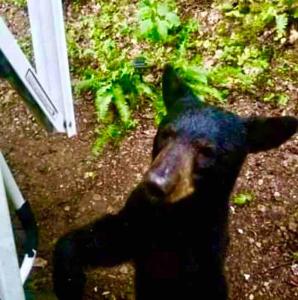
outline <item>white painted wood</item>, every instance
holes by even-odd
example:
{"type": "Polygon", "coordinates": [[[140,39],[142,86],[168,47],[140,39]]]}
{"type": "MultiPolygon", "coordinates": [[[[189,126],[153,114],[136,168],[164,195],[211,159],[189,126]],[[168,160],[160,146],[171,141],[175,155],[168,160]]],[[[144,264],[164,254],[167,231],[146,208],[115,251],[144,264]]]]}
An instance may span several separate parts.
{"type": "Polygon", "coordinates": [[[46,87],[55,103],[63,113],[65,120],[68,136],[72,136],[76,134],[76,129],[70,76],[65,33],[63,15],[62,0],[28,0],[28,8],[30,21],[35,60],[36,66],[36,70],[44,86],[46,87]]]}
{"type": "Polygon", "coordinates": [[[0,292],[1,300],[25,300],[25,298],[19,269],[16,250],[12,228],[7,200],[4,185],[3,178],[0,170],[0,218],[1,222],[0,231],[0,292]]]}
{"type": "Polygon", "coordinates": [[[14,71],[9,76],[15,77],[22,82],[25,87],[27,94],[27,101],[36,105],[40,108],[42,112],[54,127],[57,132],[65,132],[64,123],[64,116],[48,94],[47,90],[41,83],[36,73],[18,45],[16,40],[9,30],[1,17],[0,18],[0,51],[4,56],[5,63],[11,67],[14,71]]]}

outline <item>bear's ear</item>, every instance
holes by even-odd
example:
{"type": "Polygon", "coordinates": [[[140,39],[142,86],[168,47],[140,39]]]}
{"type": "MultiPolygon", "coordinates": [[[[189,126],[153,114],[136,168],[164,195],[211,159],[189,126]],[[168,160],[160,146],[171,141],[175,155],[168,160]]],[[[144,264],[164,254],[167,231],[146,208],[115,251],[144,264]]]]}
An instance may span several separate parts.
{"type": "Polygon", "coordinates": [[[287,117],[282,117],[260,118],[262,117],[249,118],[246,120],[247,136],[247,144],[249,152],[265,151],[279,146],[289,139],[293,135],[297,132],[298,128],[298,118],[286,116],[287,117]]]}
{"type": "Polygon", "coordinates": [[[166,65],[164,69],[162,81],[162,90],[164,103],[168,112],[170,109],[176,101],[182,98],[186,98],[188,95],[192,95],[192,92],[190,88],[185,84],[171,65],[166,65]]]}

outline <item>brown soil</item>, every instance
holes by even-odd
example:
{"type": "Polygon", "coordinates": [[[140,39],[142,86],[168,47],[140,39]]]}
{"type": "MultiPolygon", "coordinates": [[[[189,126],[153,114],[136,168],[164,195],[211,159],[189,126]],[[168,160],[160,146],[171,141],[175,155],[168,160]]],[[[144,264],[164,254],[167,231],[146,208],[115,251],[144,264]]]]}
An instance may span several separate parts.
{"type": "MultiPolygon", "coordinates": [[[[47,299],[47,291],[51,291],[51,257],[54,243],[61,235],[69,230],[109,213],[117,212],[123,205],[129,193],[141,179],[150,162],[150,156],[153,137],[156,131],[150,109],[139,114],[140,126],[124,140],[120,147],[108,147],[101,156],[96,158],[91,155],[91,146],[95,138],[94,133],[96,123],[92,101],[87,99],[76,99],[75,107],[79,133],[76,137],[69,139],[64,136],[47,134],[36,122],[21,100],[5,81],[0,81],[0,147],[9,162],[18,183],[26,199],[31,203],[38,222],[40,233],[40,246],[38,250],[39,264],[32,273],[31,288],[38,294],[37,299],[43,300],[47,299]]],[[[231,240],[227,262],[227,272],[232,300],[251,299],[278,300],[285,299],[289,300],[298,299],[298,277],[293,270],[295,263],[291,254],[298,251],[298,184],[298,137],[296,136],[278,149],[255,155],[249,157],[237,182],[234,193],[249,191],[253,193],[255,199],[249,205],[242,207],[231,207],[230,230],[231,240]]],[[[98,269],[89,272],[85,299],[133,299],[133,270],[130,264],[111,269],[98,269]]],[[[271,107],[246,97],[238,97],[225,107],[242,115],[298,115],[297,96],[297,85],[295,93],[286,108],[271,107]]],[[[8,17],[13,30],[19,37],[27,35],[27,22],[23,12],[12,8],[4,4],[0,4],[0,14],[8,17]]]]}

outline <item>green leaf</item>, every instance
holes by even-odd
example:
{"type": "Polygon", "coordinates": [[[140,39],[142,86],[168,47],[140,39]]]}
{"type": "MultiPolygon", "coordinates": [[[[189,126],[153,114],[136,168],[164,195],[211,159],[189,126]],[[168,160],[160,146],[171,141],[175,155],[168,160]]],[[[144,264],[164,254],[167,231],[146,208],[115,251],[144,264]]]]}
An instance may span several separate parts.
{"type": "Polygon", "coordinates": [[[140,31],[142,35],[147,35],[153,28],[153,21],[152,23],[151,19],[147,19],[140,22],[140,31]]]}
{"type": "Polygon", "coordinates": [[[153,91],[152,90],[149,85],[145,84],[146,83],[139,82],[137,86],[137,88],[140,94],[142,94],[149,97],[153,97],[154,95],[153,91]]]}
{"type": "Polygon", "coordinates": [[[111,84],[109,83],[105,83],[97,89],[97,94],[98,96],[102,96],[106,94],[111,88],[111,84]]]}
{"type": "Polygon", "coordinates": [[[157,12],[159,16],[165,16],[169,13],[169,9],[168,5],[164,3],[161,3],[157,5],[157,12]]]}
{"type": "Polygon", "coordinates": [[[277,104],[282,106],[286,105],[289,99],[290,98],[287,95],[283,94],[268,93],[270,94],[266,94],[263,99],[264,102],[270,102],[277,103],[277,104]]]}
{"type": "Polygon", "coordinates": [[[266,95],[265,95],[263,99],[264,102],[267,102],[274,101],[275,95],[274,93],[270,93],[266,95]]]}
{"type": "Polygon", "coordinates": [[[195,84],[191,85],[192,88],[197,95],[198,96],[203,99],[202,101],[204,102],[204,99],[206,95],[208,95],[217,100],[221,102],[225,101],[225,98],[223,93],[222,93],[217,89],[213,87],[206,85],[198,84],[194,85],[195,84]]]}
{"type": "Polygon", "coordinates": [[[234,196],[233,198],[233,202],[235,205],[242,206],[247,204],[253,200],[253,196],[251,194],[247,193],[241,193],[239,194],[234,196]]]}
{"type": "Polygon", "coordinates": [[[166,21],[162,20],[157,20],[157,29],[159,36],[160,34],[161,39],[165,41],[167,39],[168,35],[168,23],[166,21]]]}
{"type": "Polygon", "coordinates": [[[277,38],[279,39],[284,36],[288,22],[288,16],[286,14],[276,15],[276,24],[277,38]]]}
{"type": "Polygon", "coordinates": [[[234,8],[232,4],[228,2],[224,2],[223,4],[216,5],[218,6],[216,8],[224,12],[228,12],[234,9],[234,8]]]}
{"type": "Polygon", "coordinates": [[[263,12],[262,12],[260,16],[261,16],[261,18],[264,23],[264,25],[267,24],[273,20],[277,13],[276,9],[274,8],[276,7],[270,6],[269,7],[269,8],[263,12]]]}
{"type": "Polygon", "coordinates": [[[178,16],[174,13],[172,12],[168,12],[170,13],[167,13],[165,17],[168,22],[170,28],[177,27],[180,25],[180,20],[178,16]]]}
{"type": "Polygon", "coordinates": [[[146,6],[144,6],[140,8],[138,12],[138,17],[142,20],[151,18],[152,9],[151,11],[150,7],[146,6]]]}
{"type": "Polygon", "coordinates": [[[199,83],[208,84],[207,71],[202,68],[194,66],[195,67],[187,67],[185,70],[185,76],[187,81],[190,81],[199,83]]]}
{"type": "Polygon", "coordinates": [[[246,16],[237,10],[232,10],[234,11],[228,11],[226,12],[226,16],[238,18],[243,18],[246,16]]]}
{"type": "Polygon", "coordinates": [[[83,80],[77,83],[75,87],[76,92],[79,93],[92,89],[96,88],[97,86],[97,81],[93,78],[89,79],[83,80]]]}
{"type": "Polygon", "coordinates": [[[289,97],[287,95],[281,94],[277,96],[277,103],[282,106],[284,106],[288,103],[289,97]]]}

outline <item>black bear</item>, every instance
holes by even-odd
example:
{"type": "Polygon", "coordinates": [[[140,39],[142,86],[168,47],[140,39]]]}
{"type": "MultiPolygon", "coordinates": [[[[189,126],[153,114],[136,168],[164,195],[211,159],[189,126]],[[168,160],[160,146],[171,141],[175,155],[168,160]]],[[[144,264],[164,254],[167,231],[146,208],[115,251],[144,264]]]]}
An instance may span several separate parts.
{"type": "Polygon", "coordinates": [[[163,75],[163,97],[167,113],[160,125],[154,141],[151,164],[142,181],[131,194],[124,208],[116,215],[109,215],[62,237],[57,243],[54,254],[54,270],[53,275],[55,292],[59,299],[70,300],[82,299],[85,280],[84,268],[102,266],[110,267],[129,261],[133,262],[136,272],[135,279],[136,299],[140,300],[208,299],[212,300],[227,299],[228,292],[223,270],[228,237],[227,229],[229,206],[229,197],[240,169],[248,153],[266,150],[279,146],[297,132],[298,119],[294,117],[250,118],[245,119],[233,114],[205,104],[193,94],[192,90],[182,81],[171,66],[166,66],[163,75]]]}

